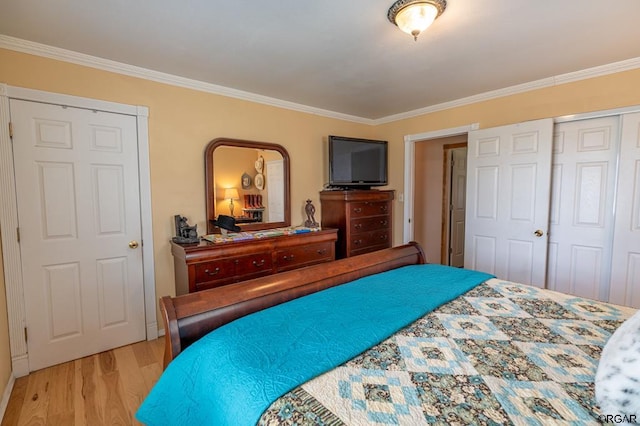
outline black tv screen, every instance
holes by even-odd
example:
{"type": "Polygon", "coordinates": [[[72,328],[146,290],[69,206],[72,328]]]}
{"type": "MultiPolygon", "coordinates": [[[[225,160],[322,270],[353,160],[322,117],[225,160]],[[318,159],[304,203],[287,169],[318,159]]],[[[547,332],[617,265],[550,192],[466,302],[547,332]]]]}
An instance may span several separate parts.
{"type": "Polygon", "coordinates": [[[388,146],[387,141],[374,140],[335,136],[329,136],[328,140],[329,146],[329,185],[340,187],[366,187],[387,185],[387,168],[388,146]]]}

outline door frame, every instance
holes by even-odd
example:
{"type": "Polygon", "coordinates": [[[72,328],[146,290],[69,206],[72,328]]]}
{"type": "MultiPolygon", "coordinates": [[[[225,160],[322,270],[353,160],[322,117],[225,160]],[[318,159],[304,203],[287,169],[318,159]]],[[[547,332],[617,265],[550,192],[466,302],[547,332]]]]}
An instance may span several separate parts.
{"type": "Polygon", "coordinates": [[[8,314],[10,348],[13,377],[20,377],[29,374],[28,351],[25,332],[26,321],[24,303],[24,288],[21,269],[20,248],[17,236],[10,235],[18,230],[18,218],[13,157],[10,132],[10,120],[9,99],[16,99],[55,104],[135,116],[137,121],[138,162],[142,234],[143,278],[146,334],[148,340],[156,339],[158,335],[156,308],[156,299],[151,201],[151,193],[148,128],[148,108],[144,106],[137,106],[11,86],[0,82],[0,133],[0,228],[5,232],[1,239],[8,314]]]}
{"type": "Polygon", "coordinates": [[[403,222],[403,243],[407,243],[413,240],[414,236],[414,225],[412,220],[414,207],[415,175],[415,144],[433,139],[439,139],[451,136],[466,135],[470,131],[479,129],[479,123],[473,123],[467,125],[416,134],[406,135],[404,138],[404,149],[405,153],[404,170],[404,194],[400,195],[404,201],[403,222]]]}

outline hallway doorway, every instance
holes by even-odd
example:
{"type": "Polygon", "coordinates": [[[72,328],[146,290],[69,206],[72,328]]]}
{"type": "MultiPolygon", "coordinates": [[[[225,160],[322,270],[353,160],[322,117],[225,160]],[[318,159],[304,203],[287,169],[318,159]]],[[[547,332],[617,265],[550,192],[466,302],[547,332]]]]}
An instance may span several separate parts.
{"type": "MultiPolygon", "coordinates": [[[[452,153],[457,151],[456,156],[460,157],[461,149],[466,149],[466,134],[420,141],[415,142],[414,195],[413,210],[412,214],[414,231],[414,240],[420,243],[425,251],[428,262],[450,265],[449,249],[455,247],[454,251],[462,250],[459,256],[453,256],[453,262],[463,262],[464,246],[458,243],[464,243],[464,210],[457,209],[455,221],[457,228],[453,233],[451,227],[452,223],[450,211],[452,191],[451,176],[451,161],[452,153]],[[457,236],[460,229],[462,234],[457,236]],[[462,221],[457,219],[461,215],[462,221]],[[456,239],[457,243],[451,240],[456,239]]],[[[457,187],[453,194],[456,198],[456,204],[464,206],[465,188],[465,177],[462,178],[462,188],[458,187],[460,183],[458,175],[457,187]]],[[[466,169],[466,164],[462,164],[462,170],[466,169]]],[[[455,173],[460,174],[461,169],[457,169],[455,173]]],[[[466,150],[462,156],[466,158],[466,150]]]]}

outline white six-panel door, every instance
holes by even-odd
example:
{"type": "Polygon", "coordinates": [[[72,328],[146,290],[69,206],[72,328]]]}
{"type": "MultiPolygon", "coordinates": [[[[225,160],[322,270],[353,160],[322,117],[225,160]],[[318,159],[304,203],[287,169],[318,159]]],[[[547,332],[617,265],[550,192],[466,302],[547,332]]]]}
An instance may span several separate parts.
{"type": "Polygon", "coordinates": [[[34,370],[145,339],[144,295],[142,272],[142,251],[135,245],[141,241],[136,118],[119,114],[17,100],[10,100],[10,109],[14,132],[13,142],[20,232],[20,241],[28,334],[29,369],[34,370]]]}
{"type": "Polygon", "coordinates": [[[616,209],[616,216],[609,302],[640,308],[640,113],[622,115],[622,131],[616,209]]]}
{"type": "Polygon", "coordinates": [[[554,134],[548,273],[548,288],[566,293],[604,301],[608,299],[610,278],[615,194],[616,163],[619,137],[618,133],[619,116],[606,117],[560,123],[555,125],[554,134]]]}
{"type": "MultiPolygon", "coordinates": [[[[546,286],[562,292],[634,307],[640,308],[640,113],[627,113],[613,116],[561,122],[554,129],[552,186],[549,194],[537,191],[546,185],[544,176],[535,172],[534,157],[530,157],[531,163],[521,161],[514,149],[504,148],[524,135],[532,135],[522,127],[531,123],[470,132],[469,139],[465,266],[493,273],[502,278],[544,286],[545,276],[536,275],[538,271],[547,271],[546,286]],[[549,239],[544,234],[528,243],[519,236],[527,228],[545,231],[544,221],[529,221],[524,214],[537,200],[550,200],[549,239]],[[546,245],[548,239],[548,256],[545,264],[541,255],[529,255],[538,241],[546,245]],[[536,188],[528,188],[535,173],[536,188]],[[513,226],[514,220],[525,227],[513,226]]],[[[545,169],[549,162],[544,154],[537,161],[538,167],[545,169]]]]}
{"type": "Polygon", "coordinates": [[[467,147],[451,149],[452,163],[451,177],[450,212],[450,244],[449,265],[455,267],[464,267],[464,261],[465,218],[467,172],[467,147]]]}
{"type": "Polygon", "coordinates": [[[547,251],[547,236],[551,166],[551,155],[553,122],[551,118],[501,127],[469,132],[468,155],[465,253],[465,267],[495,274],[499,278],[545,287],[547,251]]]}

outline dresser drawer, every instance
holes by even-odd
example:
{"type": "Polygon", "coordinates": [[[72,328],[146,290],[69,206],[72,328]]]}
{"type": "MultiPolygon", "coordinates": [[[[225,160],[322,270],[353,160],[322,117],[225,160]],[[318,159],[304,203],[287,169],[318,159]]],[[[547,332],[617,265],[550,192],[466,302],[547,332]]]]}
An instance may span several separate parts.
{"type": "Polygon", "coordinates": [[[354,255],[376,250],[381,248],[390,247],[391,242],[390,229],[385,229],[383,230],[378,230],[352,236],[350,240],[350,255],[354,255]]]}
{"type": "Polygon", "coordinates": [[[260,276],[273,273],[272,254],[270,253],[258,253],[250,255],[238,257],[235,259],[236,267],[236,275],[239,281],[257,277],[260,276]]]}
{"type": "Polygon", "coordinates": [[[276,251],[276,267],[278,272],[284,271],[327,261],[334,260],[333,241],[324,243],[312,244],[307,246],[295,247],[276,251]]]}
{"type": "Polygon", "coordinates": [[[386,201],[380,202],[358,202],[350,203],[350,206],[351,218],[372,216],[379,215],[384,215],[389,214],[391,208],[390,203],[386,201]]]}
{"type": "Polygon", "coordinates": [[[205,284],[217,281],[223,281],[226,279],[231,279],[235,273],[235,263],[230,259],[225,259],[223,260],[219,260],[195,264],[195,285],[199,287],[205,284]]]}
{"type": "Polygon", "coordinates": [[[382,229],[388,229],[390,226],[390,220],[389,216],[373,216],[375,217],[359,218],[350,220],[350,233],[355,234],[382,229]]]}

